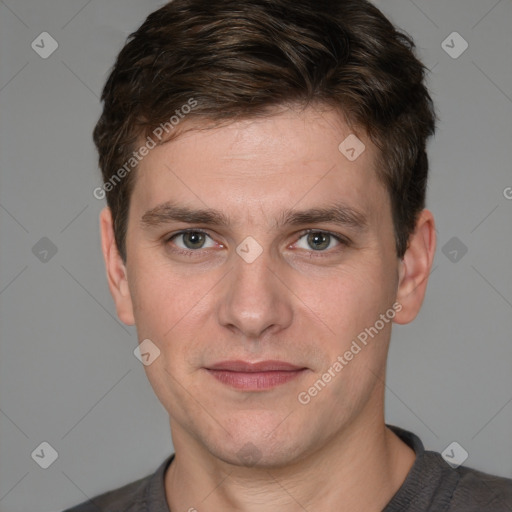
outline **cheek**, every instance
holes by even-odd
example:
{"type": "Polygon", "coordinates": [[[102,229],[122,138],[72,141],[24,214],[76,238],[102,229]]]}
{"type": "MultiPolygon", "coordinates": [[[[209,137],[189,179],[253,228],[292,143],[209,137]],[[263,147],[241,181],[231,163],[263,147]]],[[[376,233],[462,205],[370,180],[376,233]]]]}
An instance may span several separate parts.
{"type": "Polygon", "coordinates": [[[198,300],[200,291],[196,288],[201,285],[194,279],[186,280],[164,263],[156,259],[139,257],[138,259],[135,254],[132,263],[134,270],[130,274],[130,287],[137,326],[154,329],[161,336],[190,310],[198,300]]]}
{"type": "Polygon", "coordinates": [[[159,347],[169,371],[188,371],[190,354],[198,353],[202,340],[200,334],[204,337],[204,327],[207,320],[211,320],[210,291],[218,279],[218,275],[200,274],[193,276],[184,276],[167,265],[158,262],[138,263],[134,257],[133,262],[137,269],[130,277],[134,281],[130,285],[136,325],[139,340],[149,338],[159,347]]]}
{"type": "Polygon", "coordinates": [[[311,279],[296,282],[296,293],[306,307],[305,313],[309,310],[308,316],[317,319],[316,323],[320,322],[331,335],[345,342],[367,326],[370,321],[372,325],[378,317],[391,305],[393,296],[390,292],[390,287],[380,265],[361,262],[346,265],[331,273],[328,277],[320,279],[311,279]]]}

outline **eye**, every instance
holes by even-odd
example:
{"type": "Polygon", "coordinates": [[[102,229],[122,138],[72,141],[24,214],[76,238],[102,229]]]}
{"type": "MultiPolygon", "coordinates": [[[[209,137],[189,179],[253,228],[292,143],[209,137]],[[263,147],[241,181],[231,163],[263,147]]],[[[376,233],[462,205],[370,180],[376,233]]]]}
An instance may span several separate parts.
{"type": "Polygon", "coordinates": [[[177,247],[186,251],[194,251],[196,250],[214,247],[215,242],[211,238],[206,232],[198,230],[185,230],[177,233],[168,238],[166,242],[173,242],[177,247]],[[207,246],[205,244],[208,238],[212,243],[207,246]]]}
{"type": "Polygon", "coordinates": [[[334,234],[326,231],[313,230],[309,230],[303,234],[295,244],[298,248],[308,250],[313,249],[314,252],[327,252],[327,250],[340,245],[349,245],[348,240],[343,239],[343,237],[334,234]],[[300,241],[304,239],[304,243],[300,241]]]}

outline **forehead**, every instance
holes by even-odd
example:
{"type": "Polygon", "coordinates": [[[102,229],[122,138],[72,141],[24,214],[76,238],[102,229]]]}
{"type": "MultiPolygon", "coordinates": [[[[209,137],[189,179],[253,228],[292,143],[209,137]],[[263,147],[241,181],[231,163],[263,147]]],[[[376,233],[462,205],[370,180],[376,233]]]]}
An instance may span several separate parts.
{"type": "Polygon", "coordinates": [[[232,122],[219,127],[203,129],[201,124],[188,126],[184,133],[172,141],[155,148],[139,163],[131,202],[134,212],[139,218],[149,209],[170,200],[191,207],[203,208],[207,207],[231,212],[235,220],[251,222],[263,214],[268,220],[284,209],[313,207],[342,202],[378,220],[384,209],[389,210],[387,193],[376,174],[377,149],[362,132],[354,133],[337,112],[309,108],[302,111],[289,110],[269,117],[232,122]]]}

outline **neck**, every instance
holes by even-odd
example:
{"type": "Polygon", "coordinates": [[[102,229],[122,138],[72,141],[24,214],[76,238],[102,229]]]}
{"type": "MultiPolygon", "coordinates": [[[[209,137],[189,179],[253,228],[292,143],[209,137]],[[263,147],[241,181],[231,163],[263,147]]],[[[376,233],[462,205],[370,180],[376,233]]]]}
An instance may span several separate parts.
{"type": "Polygon", "coordinates": [[[267,468],[234,466],[215,457],[178,425],[171,424],[176,455],[165,476],[165,483],[167,500],[172,512],[183,510],[197,511],[222,512],[226,510],[280,512],[294,512],[306,510],[342,510],[346,512],[381,511],[394,495],[405,479],[415,460],[414,452],[385,426],[383,415],[369,420],[361,416],[349,425],[333,440],[297,462],[286,466],[267,468]]]}

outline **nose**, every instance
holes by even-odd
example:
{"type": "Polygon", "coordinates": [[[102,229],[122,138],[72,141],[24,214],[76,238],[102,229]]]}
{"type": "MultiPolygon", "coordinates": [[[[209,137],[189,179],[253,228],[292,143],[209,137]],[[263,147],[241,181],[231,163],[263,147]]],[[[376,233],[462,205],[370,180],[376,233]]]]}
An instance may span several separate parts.
{"type": "Polygon", "coordinates": [[[293,313],[291,299],[293,295],[285,285],[286,277],[283,269],[280,271],[276,262],[271,262],[268,251],[264,250],[255,260],[249,263],[237,254],[233,254],[233,263],[234,267],[223,284],[222,296],[218,304],[218,319],[221,325],[240,335],[252,340],[257,340],[270,333],[276,333],[288,327],[292,323],[293,313]]]}

